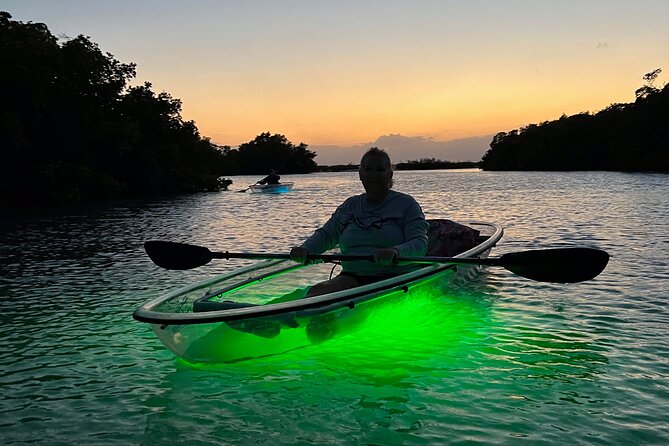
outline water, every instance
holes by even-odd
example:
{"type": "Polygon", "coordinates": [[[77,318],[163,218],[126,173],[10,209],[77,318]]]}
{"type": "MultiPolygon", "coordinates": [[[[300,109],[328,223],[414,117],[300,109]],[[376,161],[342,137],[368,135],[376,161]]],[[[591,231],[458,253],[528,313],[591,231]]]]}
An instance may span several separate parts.
{"type": "Polygon", "coordinates": [[[554,445],[669,444],[669,318],[667,288],[669,276],[669,175],[590,172],[574,173],[520,173],[461,171],[396,172],[396,189],[417,197],[428,217],[492,221],[504,226],[506,234],[493,254],[529,249],[578,245],[602,248],[612,254],[608,268],[595,280],[573,285],[539,284],[492,267],[464,288],[448,290],[436,298],[417,300],[405,307],[382,311],[359,331],[316,346],[278,356],[228,365],[192,366],[179,361],[157,340],[149,326],[130,318],[138,304],[184,285],[249,263],[244,260],[218,260],[195,270],[180,272],[160,270],[143,254],[142,243],[152,238],[203,244],[215,250],[285,252],[323,222],[344,198],[361,190],[356,173],[330,173],[284,177],[296,184],[289,194],[270,196],[236,193],[258,178],[236,177],[230,191],[80,210],[15,219],[4,218],[0,238],[1,277],[0,282],[0,445],[219,444],[509,444],[554,445]]]}

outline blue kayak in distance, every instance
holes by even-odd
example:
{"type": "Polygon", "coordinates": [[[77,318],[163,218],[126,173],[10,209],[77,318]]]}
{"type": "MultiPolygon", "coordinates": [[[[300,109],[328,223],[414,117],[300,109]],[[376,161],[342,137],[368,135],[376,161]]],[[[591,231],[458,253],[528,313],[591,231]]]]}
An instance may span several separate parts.
{"type": "Polygon", "coordinates": [[[249,188],[252,193],[279,194],[288,192],[292,190],[294,183],[290,182],[274,184],[258,184],[250,185],[249,188]]]}
{"type": "MultiPolygon", "coordinates": [[[[227,363],[273,355],[321,343],[336,336],[342,336],[361,324],[376,307],[402,299],[410,299],[414,293],[440,292],[451,283],[464,284],[482,268],[476,264],[423,263],[416,270],[374,283],[332,293],[305,298],[310,285],[330,279],[333,274],[333,266],[328,263],[299,264],[288,260],[266,260],[200,282],[174,291],[141,305],[132,315],[137,321],[150,323],[159,340],[177,356],[190,363],[227,363]]],[[[460,258],[486,258],[503,235],[503,229],[498,224],[479,222],[468,222],[464,225],[446,220],[428,220],[429,256],[445,255],[460,258]]]]}

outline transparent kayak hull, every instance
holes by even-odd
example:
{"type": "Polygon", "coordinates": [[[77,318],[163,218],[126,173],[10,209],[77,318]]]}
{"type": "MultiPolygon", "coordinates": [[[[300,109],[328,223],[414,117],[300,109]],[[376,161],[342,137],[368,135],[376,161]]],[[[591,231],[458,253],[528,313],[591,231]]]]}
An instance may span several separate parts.
{"type": "Polygon", "coordinates": [[[293,182],[286,182],[288,183],[274,184],[258,184],[250,185],[249,187],[252,193],[285,193],[290,191],[293,187],[293,182]]]}
{"type": "MultiPolygon", "coordinates": [[[[342,336],[363,323],[373,309],[432,289],[441,290],[451,282],[465,283],[480,269],[475,265],[428,264],[415,271],[368,285],[325,295],[304,298],[309,286],[315,283],[329,279],[333,268],[331,264],[314,264],[305,266],[286,260],[265,261],[182,288],[146,303],[137,309],[133,316],[140,321],[151,323],[155,333],[164,345],[180,358],[192,363],[226,363],[277,354],[322,343],[336,336],[342,336]]],[[[495,224],[469,222],[468,225],[481,231],[481,244],[455,257],[486,257],[504,232],[495,224]]]]}

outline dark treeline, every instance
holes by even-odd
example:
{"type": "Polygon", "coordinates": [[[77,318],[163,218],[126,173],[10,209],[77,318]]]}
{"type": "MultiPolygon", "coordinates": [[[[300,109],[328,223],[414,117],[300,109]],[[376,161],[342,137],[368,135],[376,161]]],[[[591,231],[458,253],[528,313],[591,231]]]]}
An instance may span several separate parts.
{"type": "Polygon", "coordinates": [[[552,170],[556,171],[585,170],[646,171],[669,172],[669,85],[657,89],[653,84],[661,70],[657,69],[643,76],[647,83],[636,91],[636,101],[632,103],[614,104],[594,114],[583,113],[536,125],[532,124],[521,129],[495,134],[488,151],[483,157],[481,167],[485,170],[552,170]]]}
{"type": "Polygon", "coordinates": [[[308,151],[306,144],[294,145],[283,136],[264,133],[237,149],[219,147],[200,135],[193,121],[184,121],[181,116],[181,101],[164,92],[154,93],[150,82],[136,87],[128,84],[136,75],[135,64],[118,62],[111,54],[102,52],[94,42],[82,35],[68,40],[60,40],[52,35],[45,24],[13,21],[9,13],[0,11],[0,155],[0,207],[15,207],[38,204],[71,204],[113,198],[213,190],[219,188],[217,177],[238,174],[265,174],[271,167],[283,173],[316,171],[315,153],[308,151]]]}
{"type": "MultiPolygon", "coordinates": [[[[398,163],[393,166],[395,170],[426,170],[449,169],[479,168],[479,163],[475,162],[457,162],[443,161],[439,159],[431,158],[423,158],[419,160],[411,160],[398,163]]],[[[324,172],[336,172],[357,171],[359,168],[359,164],[348,163],[350,164],[342,165],[319,166],[317,171],[324,172]]]]}
{"type": "Polygon", "coordinates": [[[394,168],[397,170],[424,170],[447,169],[477,168],[479,163],[471,162],[457,162],[443,161],[439,159],[431,158],[423,158],[419,160],[411,160],[395,164],[394,168]]]}
{"type": "Polygon", "coordinates": [[[240,145],[238,149],[232,149],[226,146],[221,149],[226,157],[226,175],[241,174],[267,174],[269,169],[273,169],[280,173],[309,173],[317,171],[317,166],[314,160],[316,153],[309,150],[307,144],[301,143],[297,146],[288,141],[285,136],[279,134],[271,135],[268,131],[257,136],[254,140],[240,145]]]}
{"type": "Polygon", "coordinates": [[[330,165],[318,166],[318,172],[344,172],[355,171],[359,170],[359,164],[348,163],[350,164],[338,165],[330,165]]]}

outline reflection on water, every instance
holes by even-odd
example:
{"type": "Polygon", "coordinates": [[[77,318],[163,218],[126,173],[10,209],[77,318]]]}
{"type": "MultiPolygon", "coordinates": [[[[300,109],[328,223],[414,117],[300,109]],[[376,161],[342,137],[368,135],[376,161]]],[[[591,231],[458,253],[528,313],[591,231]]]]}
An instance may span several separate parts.
{"type": "MultiPolygon", "coordinates": [[[[491,267],[469,284],[383,305],[370,313],[365,323],[330,341],[272,357],[226,365],[197,367],[178,361],[157,340],[148,325],[135,322],[130,316],[139,303],[191,283],[250,263],[243,260],[216,260],[201,268],[180,272],[160,270],[147,259],[141,248],[145,240],[162,239],[194,243],[218,250],[249,252],[286,252],[324,222],[343,199],[361,190],[355,173],[334,173],[286,177],[296,185],[292,192],[275,196],[230,191],[42,215],[29,219],[3,217],[0,229],[0,336],[3,347],[0,351],[0,444],[212,444],[244,444],[262,439],[269,444],[401,444],[465,442],[472,444],[564,444],[657,444],[669,443],[666,412],[669,395],[667,283],[669,276],[669,177],[592,172],[570,173],[436,172],[396,172],[396,189],[414,194],[429,218],[494,221],[505,227],[505,237],[492,254],[535,248],[575,245],[605,248],[612,256],[608,267],[595,281],[570,285],[539,284],[491,267]]],[[[233,177],[240,190],[256,178],[233,177]]]]}

